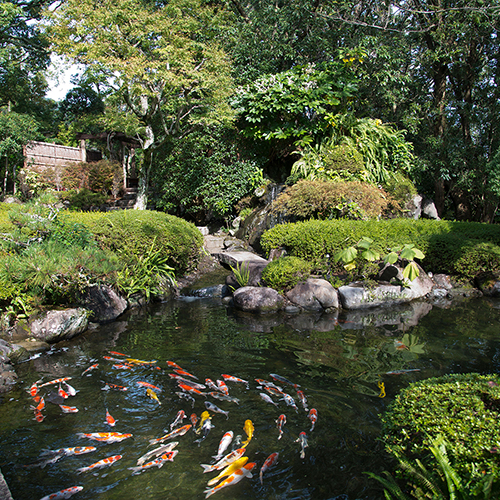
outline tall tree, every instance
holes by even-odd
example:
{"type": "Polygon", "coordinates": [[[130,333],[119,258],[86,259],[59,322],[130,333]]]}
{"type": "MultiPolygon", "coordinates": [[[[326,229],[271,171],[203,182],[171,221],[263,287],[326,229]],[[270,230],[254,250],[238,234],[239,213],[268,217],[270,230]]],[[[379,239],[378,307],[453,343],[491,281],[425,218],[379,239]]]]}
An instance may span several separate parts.
{"type": "Polygon", "coordinates": [[[170,0],[162,4],[151,1],[123,0],[66,0],[52,13],[50,31],[54,49],[72,59],[97,69],[107,76],[107,83],[120,95],[127,110],[137,117],[141,125],[137,135],[142,145],[144,157],[139,174],[139,193],[135,207],[143,210],[147,205],[147,187],[156,149],[168,140],[182,137],[198,126],[230,120],[232,114],[227,100],[232,88],[229,61],[217,42],[216,35],[219,25],[225,21],[224,14],[201,0],[170,0]]]}

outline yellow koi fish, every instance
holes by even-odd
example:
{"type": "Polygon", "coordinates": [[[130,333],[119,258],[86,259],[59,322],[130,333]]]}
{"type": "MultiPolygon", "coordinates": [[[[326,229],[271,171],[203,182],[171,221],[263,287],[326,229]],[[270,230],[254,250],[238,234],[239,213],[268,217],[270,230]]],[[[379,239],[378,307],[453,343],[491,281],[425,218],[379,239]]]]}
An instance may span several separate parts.
{"type": "Polygon", "coordinates": [[[231,464],[226,467],[218,476],[210,480],[207,484],[207,486],[211,486],[217,483],[221,479],[231,474],[245,465],[248,461],[248,457],[242,457],[237,460],[231,464]]]}
{"type": "Polygon", "coordinates": [[[200,433],[204,423],[209,417],[210,419],[210,415],[208,411],[204,411],[201,415],[198,428],[195,431],[196,435],[200,433]]]}
{"type": "Polygon", "coordinates": [[[237,483],[245,477],[252,478],[252,474],[250,471],[255,467],[256,463],[247,463],[246,465],[240,468],[227,477],[227,478],[217,485],[212,488],[208,488],[202,492],[206,494],[205,498],[209,497],[221,489],[233,484],[237,483]]]}
{"type": "Polygon", "coordinates": [[[147,389],[146,391],[148,396],[152,399],[157,401],[160,406],[161,404],[161,402],[159,400],[157,395],[152,389],[148,388],[147,389]]]}
{"type": "Polygon", "coordinates": [[[132,358],[126,358],[126,360],[128,363],[137,364],[156,364],[157,362],[156,360],[152,361],[145,361],[132,358]]]}
{"type": "Polygon", "coordinates": [[[379,387],[381,392],[380,392],[379,396],[380,398],[384,398],[386,395],[385,389],[385,385],[384,382],[380,381],[378,383],[378,387],[379,387]]]}
{"type": "Polygon", "coordinates": [[[246,433],[248,437],[248,439],[241,444],[241,447],[245,448],[250,442],[253,436],[254,428],[253,424],[251,420],[246,420],[243,429],[246,433]]]}

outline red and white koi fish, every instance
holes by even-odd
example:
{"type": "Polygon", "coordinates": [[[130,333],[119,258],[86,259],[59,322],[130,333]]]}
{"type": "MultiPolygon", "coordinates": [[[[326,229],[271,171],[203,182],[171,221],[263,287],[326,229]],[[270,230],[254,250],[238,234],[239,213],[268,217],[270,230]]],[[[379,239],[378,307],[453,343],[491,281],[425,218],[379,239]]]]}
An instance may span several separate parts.
{"type": "Polygon", "coordinates": [[[314,408],[312,408],[309,412],[308,417],[311,421],[312,422],[312,426],[310,430],[310,433],[314,428],[318,418],[318,414],[316,409],[314,408]]]}
{"type": "Polygon", "coordinates": [[[63,377],[65,378],[61,378],[50,381],[40,385],[37,387],[41,388],[49,385],[60,384],[69,380],[71,380],[72,377],[63,377]]]}
{"type": "Polygon", "coordinates": [[[178,450],[174,450],[168,452],[153,460],[142,465],[135,467],[129,467],[128,469],[133,471],[133,475],[139,474],[145,470],[155,466],[159,468],[163,466],[165,462],[169,461],[173,462],[174,459],[178,452],[178,450]]]}
{"type": "Polygon", "coordinates": [[[108,383],[100,390],[108,390],[112,389],[122,391],[126,391],[129,389],[126,387],[114,384],[108,383]]]}
{"type": "Polygon", "coordinates": [[[275,405],[277,408],[278,406],[278,404],[272,400],[270,396],[264,393],[260,393],[261,398],[266,402],[275,405]]]}
{"type": "Polygon", "coordinates": [[[195,388],[190,385],[180,382],[178,384],[180,388],[188,393],[192,394],[193,393],[200,395],[202,395],[206,397],[206,394],[203,393],[199,390],[195,388]]]}
{"type": "Polygon", "coordinates": [[[83,490],[83,486],[72,486],[74,487],[67,488],[55,493],[53,493],[43,497],[41,500],[56,500],[67,499],[71,497],[73,495],[83,490]]]}
{"type": "Polygon", "coordinates": [[[96,451],[97,448],[92,446],[87,447],[79,447],[63,448],[56,450],[50,450],[44,449],[41,453],[42,456],[49,455],[61,455],[65,456],[80,455],[96,451]]]}
{"type": "Polygon", "coordinates": [[[172,361],[166,361],[166,362],[169,367],[182,370],[182,369],[179,365],[172,361]]]}
{"type": "Polygon", "coordinates": [[[189,418],[190,418],[190,421],[193,427],[194,429],[198,421],[198,418],[196,414],[194,413],[192,413],[189,418]]]}
{"type": "Polygon", "coordinates": [[[245,448],[238,448],[214,464],[210,465],[206,464],[200,464],[203,469],[203,472],[206,473],[210,472],[214,470],[221,470],[237,460],[242,457],[245,452],[245,448]]]}
{"type": "Polygon", "coordinates": [[[280,397],[284,396],[285,393],[276,387],[266,386],[264,388],[265,391],[278,397],[280,397]]]}
{"type": "Polygon", "coordinates": [[[247,476],[249,478],[254,477],[250,471],[255,467],[256,463],[252,462],[253,463],[248,463],[239,469],[234,472],[224,480],[216,486],[212,488],[208,488],[202,492],[206,494],[205,499],[209,497],[218,491],[230,485],[237,483],[247,476]]]}
{"type": "Polygon", "coordinates": [[[237,377],[225,374],[222,374],[223,379],[226,381],[238,383],[245,383],[248,389],[249,382],[240,378],[237,378],[237,377]]]}
{"type": "Polygon", "coordinates": [[[173,371],[182,376],[187,376],[191,378],[197,379],[199,378],[186,371],[182,369],[176,368],[175,367],[173,371]]]}
{"type": "Polygon", "coordinates": [[[229,391],[227,386],[224,381],[220,380],[218,380],[216,381],[218,388],[218,390],[222,392],[226,395],[229,395],[229,391]]]}
{"type": "Polygon", "coordinates": [[[222,478],[230,475],[237,470],[244,466],[248,462],[248,457],[241,457],[229,465],[224,469],[222,471],[219,475],[207,482],[207,486],[211,486],[217,483],[222,478]]]}
{"type": "Polygon", "coordinates": [[[278,418],[276,422],[279,433],[278,440],[281,439],[282,435],[283,435],[283,427],[286,422],[286,416],[283,414],[281,414],[278,418]]]}
{"type": "Polygon", "coordinates": [[[192,426],[191,424],[187,424],[182,427],[176,429],[170,433],[167,434],[159,438],[150,440],[150,444],[162,443],[168,439],[169,439],[186,434],[192,426]]]}
{"type": "Polygon", "coordinates": [[[308,411],[307,400],[302,390],[297,390],[297,394],[305,411],[308,411]]]}
{"type": "Polygon", "coordinates": [[[63,389],[62,390],[61,384],[59,384],[58,395],[64,399],[65,399],[69,398],[69,394],[63,389]]]}
{"type": "Polygon", "coordinates": [[[37,381],[39,382],[34,382],[28,391],[31,397],[35,397],[38,394],[39,388],[37,384],[41,381],[37,381]]]}
{"type": "Polygon", "coordinates": [[[283,395],[283,399],[287,405],[293,407],[297,412],[298,410],[298,409],[293,398],[289,394],[285,393],[283,395]]]}
{"type": "Polygon", "coordinates": [[[299,436],[296,441],[297,442],[299,442],[301,446],[300,458],[303,459],[305,458],[305,448],[308,447],[307,437],[305,432],[301,432],[299,435],[299,436]]]}
{"type": "Polygon", "coordinates": [[[109,356],[103,356],[103,359],[109,361],[118,362],[116,363],[120,363],[124,360],[122,359],[120,359],[109,356]]]}
{"type": "Polygon", "coordinates": [[[30,406],[31,409],[37,412],[40,412],[45,406],[45,402],[43,397],[40,397],[38,404],[36,407],[30,406]]]}
{"type": "Polygon", "coordinates": [[[87,373],[93,370],[98,368],[99,364],[97,363],[90,366],[85,370],[82,372],[82,376],[87,373]]]}
{"type": "Polygon", "coordinates": [[[171,430],[184,420],[186,417],[184,410],[180,410],[177,414],[177,415],[175,419],[171,425],[170,423],[170,430],[171,430]]]}
{"type": "Polygon", "coordinates": [[[66,382],[64,382],[65,387],[66,385],[66,390],[69,395],[72,396],[76,396],[76,395],[79,391],[76,390],[76,389],[66,382]]]}
{"type": "Polygon", "coordinates": [[[148,387],[161,393],[162,389],[154,385],[147,382],[141,381],[137,381],[136,383],[141,386],[146,387],[148,387]]]}
{"type": "Polygon", "coordinates": [[[114,351],[109,351],[109,354],[121,356],[126,357],[128,357],[128,355],[118,352],[114,351]]]}
{"type": "Polygon", "coordinates": [[[112,427],[113,427],[116,425],[116,421],[114,417],[112,417],[107,408],[106,410],[106,414],[105,421],[104,423],[112,427]]]}
{"type": "Polygon", "coordinates": [[[263,485],[263,473],[276,462],[279,456],[279,452],[274,452],[266,459],[260,471],[259,476],[261,484],[263,485]]]}
{"type": "Polygon", "coordinates": [[[187,379],[177,374],[173,373],[169,373],[168,375],[172,378],[173,378],[179,383],[181,382],[191,386],[199,390],[207,389],[206,388],[206,386],[187,379]]]}
{"type": "Polygon", "coordinates": [[[103,467],[112,465],[113,464],[122,458],[122,455],[114,455],[116,456],[111,456],[97,462],[89,466],[77,469],[77,473],[83,473],[89,471],[98,469],[103,467]]]}
{"type": "Polygon", "coordinates": [[[130,369],[133,367],[131,366],[123,363],[113,364],[112,367],[114,369],[130,369]]]}
{"type": "Polygon", "coordinates": [[[44,416],[39,410],[35,410],[35,420],[40,423],[41,422],[43,421],[45,417],[44,416]]]}
{"type": "Polygon", "coordinates": [[[76,413],[79,411],[77,407],[70,406],[66,405],[59,405],[59,406],[63,412],[64,413],[76,413]]]}
{"type": "Polygon", "coordinates": [[[216,391],[220,391],[219,387],[209,378],[206,378],[205,381],[206,386],[216,391]]]}
{"type": "Polygon", "coordinates": [[[286,383],[286,384],[290,385],[296,389],[301,386],[298,384],[296,384],[281,376],[277,374],[271,373],[270,374],[270,375],[273,379],[282,383],[286,383]]]}
{"type": "Polygon", "coordinates": [[[233,438],[233,432],[231,431],[227,431],[223,436],[219,444],[218,451],[217,455],[213,456],[214,460],[219,460],[224,456],[224,452],[226,451],[230,444],[233,438]]]}
{"type": "Polygon", "coordinates": [[[154,456],[157,457],[173,450],[179,443],[177,442],[173,442],[163,445],[148,452],[137,460],[137,466],[143,465],[148,459],[154,456]]]}
{"type": "Polygon", "coordinates": [[[109,444],[122,441],[133,436],[132,434],[125,434],[114,432],[102,432],[100,433],[77,433],[77,436],[81,438],[86,438],[109,444]]]}
{"type": "Polygon", "coordinates": [[[273,387],[273,388],[278,390],[280,393],[283,392],[281,387],[278,386],[272,382],[262,379],[255,379],[255,380],[260,386],[267,387],[273,387]]]}

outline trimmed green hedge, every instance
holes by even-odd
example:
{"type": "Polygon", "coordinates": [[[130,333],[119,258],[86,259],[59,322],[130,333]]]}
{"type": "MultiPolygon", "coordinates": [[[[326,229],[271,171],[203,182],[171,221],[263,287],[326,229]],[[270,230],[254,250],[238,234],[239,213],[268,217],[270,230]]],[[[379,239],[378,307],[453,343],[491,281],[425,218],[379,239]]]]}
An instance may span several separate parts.
{"type": "Polygon", "coordinates": [[[500,428],[498,424],[500,416],[500,378],[497,374],[487,375],[472,374],[454,374],[413,383],[399,393],[382,416],[382,438],[389,453],[399,452],[411,459],[418,457],[431,461],[432,458],[428,448],[433,439],[442,435],[449,444],[447,452],[453,466],[473,491],[485,474],[492,474],[496,480],[500,478],[500,428]]]}
{"type": "Polygon", "coordinates": [[[500,271],[500,225],[462,222],[404,219],[357,221],[347,220],[319,221],[315,220],[278,225],[263,234],[261,241],[262,248],[268,253],[271,249],[285,248],[288,254],[307,260],[317,266],[321,266],[327,255],[332,256],[340,250],[355,244],[364,236],[371,238],[374,242],[373,246],[383,254],[394,246],[412,243],[426,255],[422,263],[423,268],[434,273],[443,273],[470,278],[485,271],[500,271]]]}
{"type": "Polygon", "coordinates": [[[296,257],[286,256],[270,262],[265,268],[262,273],[262,279],[268,286],[281,292],[292,289],[295,286],[301,281],[305,281],[311,275],[312,266],[310,263],[296,257]]]}

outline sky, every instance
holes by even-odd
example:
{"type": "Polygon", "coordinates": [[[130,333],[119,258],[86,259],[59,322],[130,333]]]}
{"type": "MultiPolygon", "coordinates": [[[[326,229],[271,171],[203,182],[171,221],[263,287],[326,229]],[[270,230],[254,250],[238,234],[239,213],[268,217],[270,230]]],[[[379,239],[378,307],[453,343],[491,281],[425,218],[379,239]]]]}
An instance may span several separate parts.
{"type": "Polygon", "coordinates": [[[52,55],[51,58],[51,64],[48,73],[47,79],[49,86],[49,91],[46,95],[47,98],[52,99],[56,101],[60,101],[64,99],[68,91],[75,86],[71,81],[72,76],[76,76],[80,73],[81,69],[78,65],[71,64],[67,62],[62,58],[58,56],[52,55]]]}

